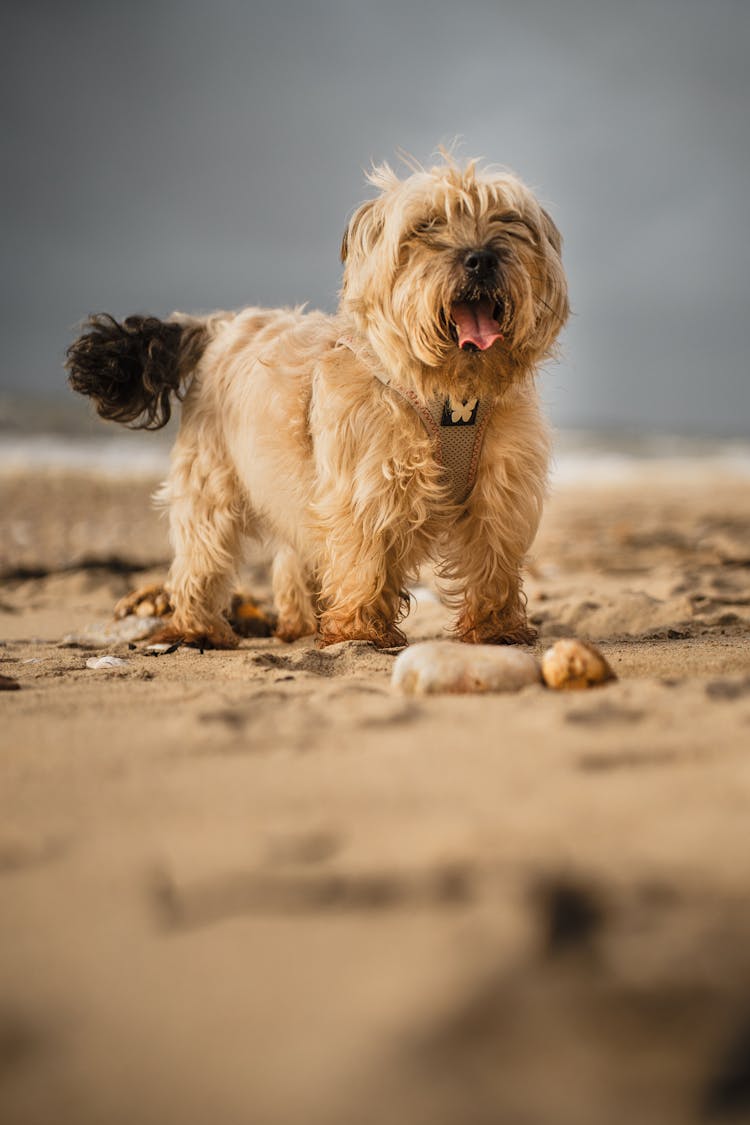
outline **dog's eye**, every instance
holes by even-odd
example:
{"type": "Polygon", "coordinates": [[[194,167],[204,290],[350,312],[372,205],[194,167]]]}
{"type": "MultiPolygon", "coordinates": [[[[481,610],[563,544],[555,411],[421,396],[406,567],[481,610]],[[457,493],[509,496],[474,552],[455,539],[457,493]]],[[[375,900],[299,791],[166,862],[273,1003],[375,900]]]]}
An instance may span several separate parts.
{"type": "Polygon", "coordinates": [[[535,232],[533,228],[520,212],[514,209],[509,209],[498,214],[497,220],[501,225],[504,234],[521,241],[533,244],[537,241],[535,232]]]}
{"type": "Polygon", "coordinates": [[[418,236],[434,233],[438,226],[438,221],[435,217],[423,220],[414,225],[414,234],[418,236]]]}

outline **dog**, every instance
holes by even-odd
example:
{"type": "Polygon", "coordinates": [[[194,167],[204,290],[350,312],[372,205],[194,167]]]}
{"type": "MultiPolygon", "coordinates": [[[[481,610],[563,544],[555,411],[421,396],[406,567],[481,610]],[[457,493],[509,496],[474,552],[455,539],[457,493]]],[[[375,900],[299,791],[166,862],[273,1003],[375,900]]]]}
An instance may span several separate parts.
{"type": "Polygon", "coordinates": [[[546,489],[550,443],[533,376],[553,351],[569,310],[559,231],[551,218],[517,176],[442,154],[440,163],[400,178],[388,164],[374,167],[368,178],[378,193],[353,212],[342,242],[343,281],[337,313],[255,307],[200,316],[177,313],[167,318],[91,316],[66,355],[72,389],[92,398],[101,417],[148,430],[167,424],[173,397],[182,400],[182,415],[169,475],[156,498],[168,505],[173,559],[167,586],[174,612],[160,639],[231,648],[239,642],[226,617],[245,536],[267,536],[274,542],[273,589],[278,617],[277,636],[287,642],[316,632],[322,645],[357,639],[392,648],[407,643],[399,625],[409,608],[408,588],[421,565],[431,560],[455,613],[454,636],[471,643],[530,643],[536,635],[528,623],[520,570],[538,527],[546,489]]]}

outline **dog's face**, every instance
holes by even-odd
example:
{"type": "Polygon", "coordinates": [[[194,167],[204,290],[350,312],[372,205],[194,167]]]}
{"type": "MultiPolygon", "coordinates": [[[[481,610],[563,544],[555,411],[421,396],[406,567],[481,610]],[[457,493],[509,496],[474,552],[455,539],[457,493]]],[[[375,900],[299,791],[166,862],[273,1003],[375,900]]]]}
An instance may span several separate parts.
{"type": "Polygon", "coordinates": [[[458,376],[492,371],[508,378],[526,372],[548,354],[568,314],[567,287],[560,257],[561,238],[552,220],[517,177],[479,170],[474,163],[462,168],[449,160],[444,165],[414,174],[401,182],[387,166],[375,170],[370,179],[380,190],[380,196],[357,209],[344,236],[341,255],[345,263],[342,308],[353,315],[381,358],[398,370],[421,365],[423,369],[447,368],[458,376]]]}

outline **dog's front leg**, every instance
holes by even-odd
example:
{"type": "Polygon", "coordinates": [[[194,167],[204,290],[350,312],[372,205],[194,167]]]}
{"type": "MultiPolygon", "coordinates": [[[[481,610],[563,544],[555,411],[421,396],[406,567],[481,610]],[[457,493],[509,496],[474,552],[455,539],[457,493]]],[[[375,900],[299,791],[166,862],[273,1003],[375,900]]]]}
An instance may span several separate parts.
{"type": "Polygon", "coordinates": [[[472,644],[530,644],[536,637],[536,630],[528,623],[526,611],[526,598],[523,592],[519,569],[509,566],[506,558],[498,554],[489,553],[484,557],[483,565],[476,565],[474,574],[467,576],[467,585],[462,606],[454,630],[457,639],[472,644]]]}
{"type": "Polygon", "coordinates": [[[459,613],[454,629],[455,635],[464,642],[501,644],[532,643],[537,632],[527,621],[525,594],[522,587],[521,570],[536,533],[541,514],[546,482],[546,449],[538,440],[504,458],[495,452],[488,440],[488,453],[465,511],[451,530],[444,569],[458,595],[459,613]]]}
{"type": "Polygon", "coordinates": [[[457,530],[452,549],[456,552],[451,574],[461,591],[459,614],[453,630],[458,640],[470,643],[509,644],[532,643],[537,633],[528,623],[520,570],[525,552],[502,536],[493,535],[493,527],[468,516],[457,530]],[[459,556],[457,550],[462,544],[463,550],[459,556]]]}
{"type": "Polygon", "coordinates": [[[406,517],[392,488],[387,487],[386,477],[379,468],[363,475],[368,483],[357,496],[347,495],[340,486],[326,489],[317,505],[321,546],[319,571],[320,640],[324,646],[344,640],[367,640],[380,647],[404,646],[406,639],[396,624],[408,606],[408,597],[404,592],[409,549],[406,517]]]}
{"type": "Polygon", "coordinates": [[[324,646],[344,640],[367,640],[380,647],[397,647],[407,642],[397,624],[408,609],[408,585],[431,542],[428,529],[431,503],[442,495],[442,474],[434,456],[433,444],[416,412],[400,397],[386,391],[368,368],[361,367],[352,353],[342,347],[334,351],[317,375],[310,420],[314,441],[316,480],[314,503],[314,570],[319,583],[320,639],[324,646]]]}
{"type": "Polygon", "coordinates": [[[323,646],[346,640],[367,640],[379,647],[397,647],[406,644],[406,638],[397,625],[405,604],[403,573],[391,549],[379,538],[372,539],[368,536],[364,525],[353,522],[350,511],[329,526],[327,541],[327,563],[321,579],[321,599],[320,639],[323,646]]]}

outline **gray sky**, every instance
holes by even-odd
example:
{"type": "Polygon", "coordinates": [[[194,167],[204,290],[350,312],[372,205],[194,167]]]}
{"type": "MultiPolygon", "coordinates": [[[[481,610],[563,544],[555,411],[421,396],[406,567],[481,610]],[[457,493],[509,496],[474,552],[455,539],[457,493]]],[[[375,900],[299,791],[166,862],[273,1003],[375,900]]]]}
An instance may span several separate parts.
{"type": "Polygon", "coordinates": [[[78,321],[89,311],[148,312],[302,302],[332,310],[340,278],[338,247],[347,216],[368,192],[361,171],[374,159],[392,159],[399,145],[426,160],[439,143],[461,137],[460,153],[511,166],[538,191],[563,230],[575,317],[564,335],[565,359],[544,377],[544,395],[555,423],[739,434],[750,432],[750,381],[747,361],[750,150],[750,5],[744,0],[461,0],[275,0],[271,3],[197,0],[5,0],[2,22],[3,203],[0,219],[5,265],[2,275],[3,390],[64,391],[62,355],[78,321]]]}

